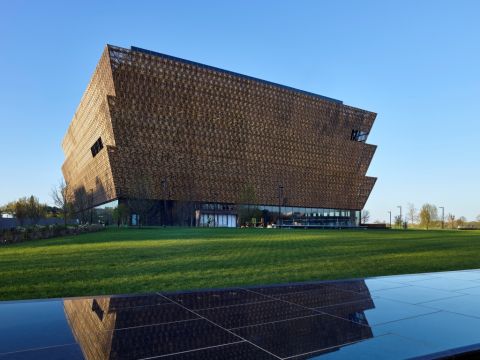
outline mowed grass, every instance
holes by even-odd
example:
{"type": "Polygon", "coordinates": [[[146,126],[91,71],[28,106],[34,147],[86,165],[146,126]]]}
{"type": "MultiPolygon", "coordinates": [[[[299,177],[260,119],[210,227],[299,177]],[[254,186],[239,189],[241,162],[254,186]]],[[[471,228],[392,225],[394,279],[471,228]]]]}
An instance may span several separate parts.
{"type": "Polygon", "coordinates": [[[162,228],[146,228],[142,229],[109,229],[103,232],[45,240],[41,240],[0,247],[0,300],[127,293],[224,287],[328,279],[351,278],[381,275],[480,268],[480,231],[320,230],[162,228]]]}

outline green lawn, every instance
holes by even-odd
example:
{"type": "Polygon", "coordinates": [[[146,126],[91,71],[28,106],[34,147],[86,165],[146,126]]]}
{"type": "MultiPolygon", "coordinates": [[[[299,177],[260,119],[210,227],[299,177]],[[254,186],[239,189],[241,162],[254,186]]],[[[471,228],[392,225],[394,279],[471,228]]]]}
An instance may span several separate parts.
{"type": "Polygon", "coordinates": [[[33,241],[14,245],[0,247],[0,300],[123,293],[132,293],[168,290],[207,288],[313,280],[346,278],[393,274],[480,268],[480,231],[404,231],[294,230],[255,229],[150,228],[146,229],[110,229],[103,232],[46,240],[33,241]]]}

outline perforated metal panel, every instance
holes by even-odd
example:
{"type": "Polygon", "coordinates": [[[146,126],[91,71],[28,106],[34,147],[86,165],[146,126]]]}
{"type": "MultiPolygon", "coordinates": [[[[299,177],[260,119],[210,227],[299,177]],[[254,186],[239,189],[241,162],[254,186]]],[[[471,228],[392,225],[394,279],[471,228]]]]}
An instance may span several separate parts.
{"type": "Polygon", "coordinates": [[[62,169],[66,178],[74,187],[94,188],[96,204],[119,198],[133,197],[139,181],[145,186],[149,198],[187,201],[237,203],[246,185],[255,188],[255,203],[278,205],[278,186],[282,185],[285,205],[345,209],[362,209],[377,179],[365,175],[377,146],[351,140],[353,130],[369,133],[376,116],[374,113],[348,106],[339,101],[264,81],[161,54],[140,50],[107,46],[62,144],[67,158],[62,169]],[[100,136],[105,148],[92,158],[90,148],[100,136]],[[168,192],[161,183],[166,179],[168,183],[168,192]]]}

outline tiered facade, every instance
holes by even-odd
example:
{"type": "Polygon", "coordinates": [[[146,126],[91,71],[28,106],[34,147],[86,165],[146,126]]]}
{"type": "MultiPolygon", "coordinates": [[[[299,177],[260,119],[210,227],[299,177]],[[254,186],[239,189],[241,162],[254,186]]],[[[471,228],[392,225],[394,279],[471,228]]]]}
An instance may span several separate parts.
{"type": "Polygon", "coordinates": [[[148,199],[158,201],[157,211],[174,208],[176,212],[169,221],[183,222],[179,204],[187,204],[186,213],[197,210],[197,224],[199,210],[222,213],[235,212],[235,205],[247,202],[273,214],[275,206],[284,214],[289,207],[293,213],[299,209],[305,218],[326,217],[327,213],[342,214],[351,224],[365,204],[376,180],[365,175],[377,146],[364,143],[375,119],[375,113],[347,106],[340,101],[208,66],[137,48],[128,49],[107,45],[62,143],[66,158],[62,169],[66,180],[77,193],[91,194],[91,204],[97,205],[118,199],[126,203],[131,199],[148,199]],[[215,203],[213,210],[207,206],[215,203]]]}

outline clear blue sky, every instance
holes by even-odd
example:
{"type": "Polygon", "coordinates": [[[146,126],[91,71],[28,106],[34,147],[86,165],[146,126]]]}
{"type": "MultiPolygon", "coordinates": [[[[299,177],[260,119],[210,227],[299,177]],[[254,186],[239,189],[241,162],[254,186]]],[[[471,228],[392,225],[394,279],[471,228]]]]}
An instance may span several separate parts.
{"type": "Polygon", "coordinates": [[[62,177],[60,169],[63,159],[61,140],[106,43],[127,47],[134,45],[269,80],[342,100],[347,104],[377,112],[378,116],[368,141],[378,147],[368,174],[379,178],[366,207],[372,214],[372,219],[386,220],[388,210],[398,211],[397,206],[412,202],[418,207],[427,201],[445,207],[446,211],[472,219],[480,213],[479,179],[480,125],[480,1],[319,1],[150,1],[81,1],[2,1],[0,7],[0,137],[1,143],[0,204],[25,195],[35,194],[43,201],[50,202],[50,189],[62,177]]]}

